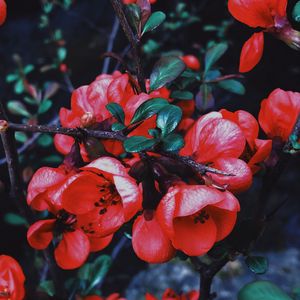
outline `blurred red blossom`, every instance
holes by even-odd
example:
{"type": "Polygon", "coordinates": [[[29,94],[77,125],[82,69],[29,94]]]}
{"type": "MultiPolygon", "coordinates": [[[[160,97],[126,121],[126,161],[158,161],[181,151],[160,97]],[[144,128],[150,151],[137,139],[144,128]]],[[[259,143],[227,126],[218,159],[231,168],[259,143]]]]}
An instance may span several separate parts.
{"type": "Polygon", "coordinates": [[[25,291],[24,287],[25,277],[21,267],[15,259],[9,256],[5,255],[0,255],[0,299],[17,300],[23,300],[25,296],[25,291]]]}
{"type": "MultiPolygon", "coordinates": [[[[187,293],[184,293],[180,295],[178,294],[173,290],[169,288],[170,289],[166,289],[166,290],[162,296],[161,300],[173,300],[171,299],[178,300],[198,300],[199,296],[199,292],[194,290],[187,293]]],[[[145,299],[148,300],[157,300],[159,299],[155,297],[149,293],[148,292],[145,296],[145,299]]]]}
{"type": "Polygon", "coordinates": [[[7,6],[5,1],[4,0],[0,0],[0,26],[5,22],[7,14],[7,6]]]}

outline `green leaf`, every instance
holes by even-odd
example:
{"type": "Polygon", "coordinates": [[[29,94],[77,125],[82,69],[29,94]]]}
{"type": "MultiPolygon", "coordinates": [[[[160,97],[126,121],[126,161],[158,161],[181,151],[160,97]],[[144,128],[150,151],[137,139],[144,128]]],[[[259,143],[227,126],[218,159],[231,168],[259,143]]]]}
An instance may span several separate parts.
{"type": "Polygon", "coordinates": [[[150,77],[150,87],[151,91],[158,89],[173,81],[185,70],[186,66],[184,62],[179,58],[175,56],[165,56],[167,57],[162,57],[154,66],[153,70],[150,77]]]}
{"type": "Polygon", "coordinates": [[[21,94],[23,93],[25,88],[23,82],[23,81],[24,80],[20,79],[15,83],[14,88],[14,90],[16,94],[21,94]]]}
{"type": "Polygon", "coordinates": [[[293,300],[279,288],[271,282],[267,281],[257,281],[248,284],[242,288],[238,295],[238,300],[293,300]]]}
{"type": "Polygon", "coordinates": [[[125,116],[122,106],[117,103],[110,103],[106,105],[107,110],[121,123],[123,124],[125,120],[125,116]]]}
{"type": "Polygon", "coordinates": [[[213,80],[221,76],[221,72],[218,70],[211,70],[209,71],[205,74],[204,82],[205,81],[213,80]]]}
{"type": "Polygon", "coordinates": [[[50,109],[52,105],[52,101],[48,99],[46,99],[42,101],[40,107],[39,105],[38,114],[42,114],[46,112],[50,109]]]}
{"type": "Polygon", "coordinates": [[[158,114],[157,121],[156,120],[157,127],[161,129],[162,131],[162,135],[164,136],[170,133],[176,128],[180,121],[182,117],[182,110],[177,106],[173,105],[169,105],[161,110],[158,114]]]}
{"type": "Polygon", "coordinates": [[[157,11],[152,14],[151,15],[147,21],[143,29],[142,34],[152,31],[162,24],[165,20],[166,19],[166,15],[162,12],[161,11],[157,11]]]}
{"type": "Polygon", "coordinates": [[[155,139],[150,139],[143,136],[135,136],[128,138],[124,143],[124,147],[126,151],[131,153],[140,152],[148,149],[154,146],[157,142],[157,140],[155,139]]]}
{"type": "Polygon", "coordinates": [[[205,73],[216,63],[227,50],[228,49],[228,45],[225,43],[220,43],[210,48],[207,52],[205,58],[205,73]]]}
{"type": "Polygon", "coordinates": [[[239,95],[244,95],[246,91],[245,90],[245,86],[244,88],[243,84],[236,80],[230,79],[228,80],[220,81],[218,84],[218,86],[226,90],[239,95]]]}
{"type": "Polygon", "coordinates": [[[28,64],[30,65],[26,65],[23,71],[24,71],[25,74],[28,74],[34,70],[34,65],[28,64]]]}
{"type": "Polygon", "coordinates": [[[265,274],[268,269],[268,261],[265,257],[257,256],[248,256],[245,260],[245,262],[250,270],[254,273],[259,274],[265,274]]]}
{"type": "Polygon", "coordinates": [[[5,222],[11,225],[18,226],[26,226],[28,225],[28,221],[27,223],[26,219],[19,215],[14,213],[7,213],[6,215],[5,213],[4,220],[5,222]]]}
{"type": "Polygon", "coordinates": [[[112,131],[118,131],[122,130],[126,128],[126,126],[120,123],[114,123],[112,126],[112,131]]]}
{"type": "Polygon", "coordinates": [[[53,139],[51,135],[47,134],[43,134],[39,137],[38,141],[37,141],[40,146],[44,147],[48,147],[52,145],[53,139]]]}
{"type": "Polygon", "coordinates": [[[15,132],[15,138],[18,142],[23,143],[25,143],[26,142],[28,138],[26,134],[23,132],[15,132]]]}
{"type": "Polygon", "coordinates": [[[173,91],[171,95],[171,98],[182,100],[192,100],[194,97],[193,93],[192,93],[188,91],[173,91]]]}
{"type": "Polygon", "coordinates": [[[134,115],[130,123],[131,124],[133,124],[149,118],[156,114],[163,108],[168,105],[169,105],[169,103],[166,99],[160,98],[154,98],[145,102],[141,105],[139,106],[134,115]]]}
{"type": "Polygon", "coordinates": [[[57,52],[57,56],[60,62],[64,61],[67,55],[67,49],[63,47],[59,47],[61,48],[58,48],[57,52]]]}
{"type": "Polygon", "coordinates": [[[88,263],[81,267],[78,271],[78,275],[77,275],[80,280],[87,281],[87,287],[84,292],[84,294],[88,294],[95,286],[101,282],[107,273],[110,267],[112,262],[110,256],[106,255],[101,255],[92,262],[94,263],[88,263]]]}
{"type": "Polygon", "coordinates": [[[163,139],[162,147],[164,151],[177,151],[181,149],[184,145],[184,140],[182,136],[178,134],[171,134],[167,136],[163,139]]]}
{"type": "Polygon", "coordinates": [[[12,113],[12,114],[26,117],[30,118],[31,116],[27,109],[23,103],[17,100],[12,100],[7,103],[7,107],[10,113],[12,113]]]}
{"type": "Polygon", "coordinates": [[[24,97],[24,102],[25,102],[31,105],[37,105],[38,103],[39,102],[35,99],[27,96],[24,97]]]}
{"type": "Polygon", "coordinates": [[[295,5],[292,10],[292,17],[295,22],[300,22],[300,1],[298,1],[295,5]]]}
{"type": "Polygon", "coordinates": [[[19,75],[17,74],[8,74],[6,77],[6,82],[9,83],[10,83],[17,80],[19,77],[19,75]]]}
{"type": "Polygon", "coordinates": [[[47,280],[42,282],[41,282],[38,289],[41,291],[46,293],[51,297],[55,296],[55,289],[53,281],[47,280]]]}
{"type": "Polygon", "coordinates": [[[57,164],[61,163],[63,159],[62,158],[61,156],[54,154],[52,155],[48,155],[50,156],[45,157],[42,159],[42,163],[47,164],[57,164]]]}
{"type": "Polygon", "coordinates": [[[141,19],[141,10],[139,6],[135,4],[128,4],[130,5],[126,5],[126,10],[128,10],[128,12],[129,20],[131,24],[134,28],[136,32],[138,32],[139,26],[141,19]]]}
{"type": "Polygon", "coordinates": [[[148,132],[152,137],[156,138],[160,138],[160,131],[157,129],[149,129],[148,132]]]}

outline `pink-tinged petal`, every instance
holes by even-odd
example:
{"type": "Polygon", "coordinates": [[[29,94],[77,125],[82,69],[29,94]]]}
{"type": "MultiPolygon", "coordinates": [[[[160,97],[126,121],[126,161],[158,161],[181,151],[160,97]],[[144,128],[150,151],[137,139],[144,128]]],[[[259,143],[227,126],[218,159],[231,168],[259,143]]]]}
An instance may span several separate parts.
{"type": "Polygon", "coordinates": [[[199,145],[201,141],[200,138],[200,134],[203,128],[209,123],[214,120],[222,118],[222,114],[218,112],[211,112],[200,117],[193,125],[188,131],[185,137],[185,145],[183,149],[181,150],[180,154],[183,155],[188,156],[193,154],[193,153],[197,152],[199,145]]]}
{"type": "Polygon", "coordinates": [[[128,74],[123,74],[117,78],[112,81],[108,88],[108,102],[112,102],[117,103],[123,106],[125,105],[130,98],[134,95],[134,91],[129,83],[129,78],[128,74]]]}
{"type": "Polygon", "coordinates": [[[195,159],[199,162],[212,162],[217,159],[220,158],[232,157],[237,158],[243,153],[246,142],[244,135],[241,129],[234,123],[228,120],[222,119],[217,119],[208,123],[201,131],[199,137],[199,143],[197,151],[194,155],[195,159]]]}
{"type": "Polygon", "coordinates": [[[183,217],[192,215],[198,212],[205,207],[209,205],[213,205],[217,203],[222,201],[224,197],[222,192],[210,187],[202,185],[195,185],[191,186],[185,185],[187,186],[181,186],[179,192],[175,195],[176,205],[176,209],[173,217],[183,217]]]}
{"type": "Polygon", "coordinates": [[[100,158],[95,160],[86,166],[81,169],[86,170],[88,170],[101,173],[103,172],[107,174],[114,175],[124,176],[124,177],[128,176],[126,169],[119,160],[109,157],[102,157],[100,158]]]}
{"type": "MultiPolygon", "coordinates": [[[[275,9],[277,8],[277,0],[263,0],[265,1],[257,0],[228,0],[228,7],[229,11],[232,15],[235,18],[239,21],[251,27],[261,27],[266,28],[274,26],[274,17],[273,13],[276,13],[275,9]]],[[[279,11],[281,12],[282,7],[279,11]]],[[[283,1],[286,2],[286,0],[283,1]]]]}
{"type": "Polygon", "coordinates": [[[66,270],[70,269],[74,269],[80,267],[86,260],[89,254],[90,250],[90,243],[88,238],[86,234],[85,234],[80,230],[75,230],[75,231],[63,233],[62,239],[59,243],[54,252],[55,259],[59,267],[66,270]]]}
{"type": "Polygon", "coordinates": [[[211,177],[219,184],[224,185],[228,185],[228,190],[235,193],[239,193],[245,191],[251,187],[252,183],[252,174],[251,170],[247,164],[243,161],[239,159],[233,158],[222,158],[215,160],[213,167],[224,172],[235,175],[233,176],[226,176],[214,174],[211,174],[211,177]]]}
{"type": "Polygon", "coordinates": [[[27,239],[30,246],[34,248],[39,250],[47,248],[53,238],[53,233],[55,221],[54,219],[52,220],[44,220],[38,221],[30,226],[27,233],[27,239]]]}
{"type": "Polygon", "coordinates": [[[124,212],[125,222],[129,221],[142,207],[142,196],[140,188],[139,188],[134,179],[130,178],[131,177],[114,176],[114,182],[117,190],[120,196],[121,196],[124,212]]]}
{"type": "Polygon", "coordinates": [[[59,168],[42,167],[36,171],[31,180],[28,187],[27,201],[28,205],[31,205],[34,209],[39,210],[46,210],[49,206],[47,200],[47,193],[50,188],[57,185],[61,184],[66,178],[66,173],[63,169],[59,168]],[[35,200],[35,203],[32,202],[35,200]]]}
{"type": "Polygon", "coordinates": [[[264,44],[264,33],[262,32],[257,32],[259,33],[254,33],[244,44],[241,52],[240,59],[239,71],[242,73],[248,72],[252,70],[259,62],[261,59],[263,54],[264,44]]]}
{"type": "Polygon", "coordinates": [[[107,247],[110,243],[112,241],[113,235],[109,235],[105,237],[99,237],[93,234],[89,235],[88,236],[90,243],[90,252],[95,252],[100,251],[107,247]]]}
{"type": "Polygon", "coordinates": [[[237,124],[242,130],[251,149],[254,149],[255,145],[255,139],[257,139],[259,131],[259,127],[258,123],[254,117],[249,113],[243,110],[240,110],[233,113],[226,110],[227,109],[223,109],[219,112],[221,112],[224,118],[233,122],[237,124]]]}
{"type": "Polygon", "coordinates": [[[56,134],[54,137],[54,143],[55,147],[61,154],[66,155],[70,152],[72,147],[74,143],[74,138],[72,138],[72,137],[60,134],[56,134]]]}
{"type": "Polygon", "coordinates": [[[87,94],[88,86],[82,86],[77,89],[73,91],[71,98],[71,108],[72,112],[80,118],[81,116],[87,112],[89,112],[93,113],[93,110],[87,98],[87,94]]]}
{"type": "Polygon", "coordinates": [[[79,116],[72,111],[68,109],[64,108],[61,108],[59,114],[60,124],[61,122],[62,127],[66,127],[73,128],[79,127],[81,125],[80,120],[80,116],[79,116]]]}
{"type": "Polygon", "coordinates": [[[100,191],[102,181],[101,177],[93,173],[89,172],[84,172],[74,175],[72,182],[66,187],[62,194],[62,205],[64,209],[71,213],[76,214],[83,214],[87,213],[95,208],[95,203],[99,201],[100,195],[100,191]]]}
{"type": "Polygon", "coordinates": [[[253,155],[248,163],[249,167],[250,167],[253,174],[255,174],[261,168],[257,165],[260,163],[264,162],[269,156],[271,152],[272,148],[272,140],[264,140],[256,139],[255,141],[255,145],[256,151],[254,155],[253,155]]]}
{"type": "Polygon", "coordinates": [[[271,93],[267,99],[263,100],[261,104],[261,108],[259,114],[259,123],[262,128],[269,138],[279,137],[282,141],[286,141],[291,133],[300,112],[300,93],[292,92],[287,92],[280,89],[276,89],[271,93]]]}
{"type": "Polygon", "coordinates": [[[175,254],[175,250],[172,245],[170,240],[163,231],[155,216],[155,214],[151,220],[146,220],[143,215],[138,217],[135,221],[133,226],[132,237],[132,242],[133,248],[137,256],[141,259],[149,263],[162,263],[168,261],[173,258],[175,254]]]}
{"type": "Polygon", "coordinates": [[[174,219],[174,235],[172,239],[173,246],[177,249],[181,250],[186,254],[190,256],[199,256],[207,253],[213,246],[216,241],[217,233],[217,228],[211,216],[208,220],[205,220],[205,223],[195,222],[194,217],[180,217],[174,219]]]}
{"type": "Polygon", "coordinates": [[[207,208],[207,212],[213,220],[216,226],[217,230],[216,241],[218,241],[222,240],[230,234],[234,227],[236,222],[237,217],[237,213],[235,212],[230,211],[211,206],[211,207],[207,208]]]}
{"type": "Polygon", "coordinates": [[[140,93],[142,94],[134,95],[129,99],[125,105],[124,109],[125,115],[125,124],[129,124],[135,112],[139,106],[145,102],[150,99],[150,97],[149,95],[145,93],[140,93]]]}
{"type": "Polygon", "coordinates": [[[224,191],[223,193],[222,191],[223,197],[223,201],[217,203],[213,205],[215,207],[226,210],[234,212],[236,212],[240,211],[240,205],[238,200],[232,193],[228,191],[224,191]]]}

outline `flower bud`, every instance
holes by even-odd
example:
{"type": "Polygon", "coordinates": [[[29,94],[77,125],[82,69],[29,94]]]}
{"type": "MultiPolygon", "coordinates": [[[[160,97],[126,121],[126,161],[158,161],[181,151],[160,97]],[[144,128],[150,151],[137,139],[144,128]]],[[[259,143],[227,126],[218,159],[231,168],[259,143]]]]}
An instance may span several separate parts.
{"type": "Polygon", "coordinates": [[[93,113],[91,112],[86,112],[81,118],[81,127],[85,128],[88,127],[92,126],[96,121],[96,119],[93,113]]]}
{"type": "Polygon", "coordinates": [[[0,133],[5,132],[8,128],[8,122],[5,120],[0,120],[0,133]]]}

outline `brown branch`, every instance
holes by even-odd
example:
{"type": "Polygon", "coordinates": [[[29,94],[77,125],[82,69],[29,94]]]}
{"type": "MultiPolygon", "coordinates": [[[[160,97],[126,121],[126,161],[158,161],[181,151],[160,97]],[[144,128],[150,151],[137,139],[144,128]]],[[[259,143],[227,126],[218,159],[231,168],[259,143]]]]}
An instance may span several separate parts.
{"type": "Polygon", "coordinates": [[[141,60],[140,55],[140,51],[139,46],[140,42],[137,38],[135,34],[133,32],[127,20],[127,18],[125,13],[123,9],[123,5],[120,0],[111,0],[111,3],[116,14],[119,20],[123,30],[131,46],[133,53],[135,63],[136,67],[136,72],[137,78],[140,88],[142,92],[146,92],[145,79],[143,72],[141,60]]]}
{"type": "Polygon", "coordinates": [[[217,83],[221,81],[227,80],[235,78],[244,78],[244,76],[240,74],[228,74],[230,75],[226,75],[210,80],[204,81],[204,83],[217,83]]]}

